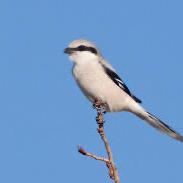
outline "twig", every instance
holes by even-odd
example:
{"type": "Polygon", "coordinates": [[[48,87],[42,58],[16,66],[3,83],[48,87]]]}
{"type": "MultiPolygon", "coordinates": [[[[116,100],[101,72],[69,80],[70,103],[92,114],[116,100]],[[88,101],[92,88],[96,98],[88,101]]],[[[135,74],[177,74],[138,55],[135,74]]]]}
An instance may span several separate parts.
{"type": "Polygon", "coordinates": [[[86,151],[81,147],[78,148],[78,152],[82,154],[83,155],[93,158],[93,159],[105,162],[107,167],[109,171],[109,175],[111,179],[113,179],[115,183],[120,183],[120,179],[118,173],[118,171],[114,162],[112,152],[104,130],[104,126],[103,113],[105,113],[104,107],[100,102],[96,102],[94,105],[97,111],[97,115],[96,120],[98,124],[98,132],[100,136],[104,143],[105,147],[108,157],[109,158],[100,157],[86,151]]]}
{"type": "Polygon", "coordinates": [[[102,161],[106,163],[109,163],[109,160],[103,157],[95,155],[86,151],[81,147],[79,145],[78,150],[78,152],[85,156],[87,156],[92,158],[96,160],[102,161]]]}

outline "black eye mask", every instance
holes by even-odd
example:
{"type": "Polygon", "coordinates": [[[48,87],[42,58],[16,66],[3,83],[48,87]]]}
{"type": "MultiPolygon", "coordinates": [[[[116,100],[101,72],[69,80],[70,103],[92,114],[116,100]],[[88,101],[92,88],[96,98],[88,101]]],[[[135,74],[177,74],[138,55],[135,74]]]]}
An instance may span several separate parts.
{"type": "Polygon", "coordinates": [[[89,47],[82,45],[79,46],[75,48],[71,48],[69,47],[64,49],[64,53],[69,54],[71,54],[75,51],[88,51],[97,55],[97,50],[93,47],[89,47]]]}
{"type": "Polygon", "coordinates": [[[93,47],[89,47],[82,45],[79,46],[73,49],[76,51],[88,51],[92,53],[97,54],[97,50],[93,47]]]}

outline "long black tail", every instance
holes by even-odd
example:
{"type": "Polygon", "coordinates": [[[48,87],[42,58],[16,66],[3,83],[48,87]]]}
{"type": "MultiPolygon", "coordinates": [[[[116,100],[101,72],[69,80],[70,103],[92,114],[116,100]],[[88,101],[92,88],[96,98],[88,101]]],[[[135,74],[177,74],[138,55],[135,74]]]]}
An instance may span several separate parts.
{"type": "Polygon", "coordinates": [[[158,130],[165,133],[166,134],[173,138],[182,142],[183,142],[183,136],[179,134],[179,133],[174,130],[169,126],[162,121],[158,118],[152,114],[148,112],[140,105],[136,102],[132,100],[133,101],[130,101],[129,109],[128,110],[133,113],[139,117],[143,120],[147,121],[148,123],[149,124],[158,130]]]}
{"type": "Polygon", "coordinates": [[[183,135],[182,137],[179,133],[174,130],[169,126],[155,116],[148,112],[147,111],[147,115],[145,119],[150,125],[154,127],[160,131],[164,132],[165,133],[173,138],[182,142],[183,142],[183,135]]]}

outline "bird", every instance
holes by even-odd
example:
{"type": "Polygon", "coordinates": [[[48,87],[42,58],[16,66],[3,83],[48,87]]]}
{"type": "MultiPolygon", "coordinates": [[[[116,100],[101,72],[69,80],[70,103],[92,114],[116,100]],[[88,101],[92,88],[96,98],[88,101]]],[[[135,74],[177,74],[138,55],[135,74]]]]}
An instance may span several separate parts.
{"type": "Polygon", "coordinates": [[[106,60],[102,55],[97,47],[93,42],[83,39],[78,39],[71,42],[68,47],[64,49],[64,53],[68,54],[69,58],[73,63],[72,74],[76,82],[83,93],[89,100],[93,105],[96,101],[100,101],[103,105],[105,109],[105,112],[120,112],[124,111],[133,113],[140,118],[145,121],[150,125],[161,132],[162,132],[179,141],[183,142],[183,136],[181,135],[157,117],[144,109],[141,104],[143,102],[133,94],[126,85],[124,81],[120,78],[113,67],[106,60]]]}

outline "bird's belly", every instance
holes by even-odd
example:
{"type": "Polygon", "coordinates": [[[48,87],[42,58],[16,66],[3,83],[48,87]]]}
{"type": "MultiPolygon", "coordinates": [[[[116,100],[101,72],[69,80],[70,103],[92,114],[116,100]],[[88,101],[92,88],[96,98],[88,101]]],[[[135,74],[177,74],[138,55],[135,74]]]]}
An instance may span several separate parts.
{"type": "Polygon", "coordinates": [[[73,71],[73,74],[80,88],[88,99],[92,102],[95,102],[93,101],[98,100],[105,104],[106,104],[107,108],[106,110],[111,112],[114,111],[120,111],[125,110],[126,104],[126,97],[123,95],[127,95],[109,78],[105,73],[94,70],[93,71],[90,67],[90,70],[83,72],[79,72],[79,70],[75,71],[73,71]]]}
{"type": "Polygon", "coordinates": [[[96,78],[95,75],[92,75],[92,77],[89,77],[88,73],[87,75],[86,73],[86,77],[84,73],[82,77],[78,79],[76,78],[77,83],[82,91],[89,99],[90,100],[93,102],[96,100],[98,100],[105,101],[106,97],[106,94],[105,89],[106,89],[101,81],[101,80],[96,78]]]}

